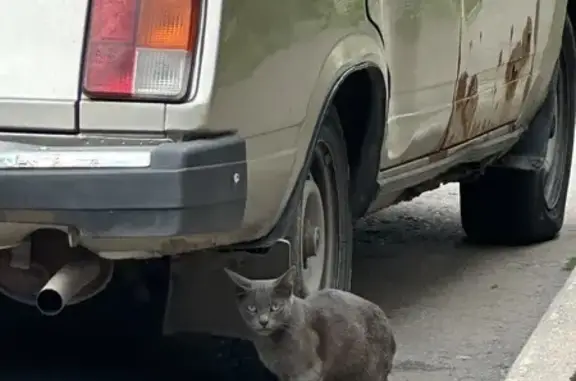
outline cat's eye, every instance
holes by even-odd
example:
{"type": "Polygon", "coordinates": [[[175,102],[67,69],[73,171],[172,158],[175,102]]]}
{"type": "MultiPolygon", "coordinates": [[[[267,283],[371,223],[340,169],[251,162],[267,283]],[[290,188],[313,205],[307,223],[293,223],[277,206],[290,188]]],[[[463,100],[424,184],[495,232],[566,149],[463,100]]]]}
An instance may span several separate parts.
{"type": "Polygon", "coordinates": [[[256,306],[253,305],[249,305],[247,308],[247,310],[251,313],[255,313],[257,309],[256,310],[256,306]]]}
{"type": "Polygon", "coordinates": [[[272,304],[271,307],[271,311],[278,311],[280,307],[278,304],[272,304]]]}

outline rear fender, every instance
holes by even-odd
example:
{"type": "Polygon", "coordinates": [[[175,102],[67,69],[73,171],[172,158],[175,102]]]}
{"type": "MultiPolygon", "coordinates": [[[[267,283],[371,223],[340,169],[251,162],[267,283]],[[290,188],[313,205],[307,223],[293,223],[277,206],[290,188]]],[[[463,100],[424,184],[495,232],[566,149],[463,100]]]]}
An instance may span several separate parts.
{"type": "Polygon", "coordinates": [[[385,72],[382,44],[377,32],[370,28],[373,34],[348,35],[338,41],[325,61],[308,104],[307,113],[299,134],[297,149],[297,155],[290,180],[290,185],[273,224],[273,228],[263,238],[249,243],[236,245],[217,252],[197,252],[171,259],[170,284],[163,329],[165,335],[179,335],[196,332],[243,338],[247,338],[249,334],[240,317],[235,304],[233,286],[222,269],[226,266],[239,270],[244,275],[255,278],[270,278],[281,274],[286,268],[288,261],[287,252],[277,251],[275,247],[265,255],[251,255],[241,251],[273,246],[276,241],[287,233],[306,174],[306,170],[311,160],[311,152],[318,136],[320,121],[327,112],[340,85],[350,74],[370,66],[379,68],[385,72]]]}
{"type": "MultiPolygon", "coordinates": [[[[288,188],[292,190],[286,193],[283,199],[278,212],[273,221],[273,225],[263,237],[254,241],[234,245],[229,249],[236,250],[250,250],[270,247],[279,239],[285,236],[289,227],[289,222],[293,219],[299,195],[302,189],[310,163],[321,123],[334,99],[341,84],[353,73],[371,67],[376,67],[384,73],[388,73],[383,52],[383,48],[378,32],[370,27],[372,34],[349,35],[338,41],[327,58],[318,78],[316,85],[310,99],[305,119],[300,130],[297,145],[297,151],[288,188]]],[[[388,93],[389,80],[386,74],[383,92],[388,93]]],[[[382,105],[386,110],[388,105],[382,105]]]]}

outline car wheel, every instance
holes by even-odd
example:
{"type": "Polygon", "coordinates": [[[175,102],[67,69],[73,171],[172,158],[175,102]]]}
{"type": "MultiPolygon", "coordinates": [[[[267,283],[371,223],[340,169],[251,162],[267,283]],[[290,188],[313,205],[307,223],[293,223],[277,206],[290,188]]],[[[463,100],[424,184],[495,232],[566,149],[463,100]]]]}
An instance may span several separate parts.
{"type": "MultiPolygon", "coordinates": [[[[296,292],[300,297],[322,288],[334,288],[349,290],[351,285],[352,222],[348,199],[349,172],[346,148],[337,113],[332,108],[321,124],[318,138],[313,149],[310,166],[306,170],[306,177],[295,215],[286,239],[290,244],[289,265],[295,265],[298,271],[296,292]]],[[[225,338],[209,339],[213,346],[212,352],[218,353],[216,363],[208,367],[217,372],[220,379],[247,379],[270,380],[276,379],[262,365],[251,343],[243,340],[225,338]]]]}
{"type": "Polygon", "coordinates": [[[482,243],[522,245],[546,241],[555,238],[563,225],[565,208],[571,167],[574,135],[574,78],[572,72],[574,53],[574,42],[571,23],[567,19],[561,54],[558,60],[557,66],[549,87],[549,93],[542,109],[518,143],[512,150],[513,154],[541,153],[544,160],[542,165],[532,170],[525,170],[491,167],[477,181],[461,183],[460,188],[461,217],[464,230],[471,240],[482,243]]]}
{"type": "Polygon", "coordinates": [[[352,227],[352,219],[348,201],[349,171],[345,142],[337,113],[334,109],[330,109],[320,127],[319,135],[312,153],[312,157],[298,207],[288,240],[291,244],[290,262],[297,267],[298,280],[296,292],[302,296],[323,288],[334,288],[349,290],[351,285],[352,227]]]}

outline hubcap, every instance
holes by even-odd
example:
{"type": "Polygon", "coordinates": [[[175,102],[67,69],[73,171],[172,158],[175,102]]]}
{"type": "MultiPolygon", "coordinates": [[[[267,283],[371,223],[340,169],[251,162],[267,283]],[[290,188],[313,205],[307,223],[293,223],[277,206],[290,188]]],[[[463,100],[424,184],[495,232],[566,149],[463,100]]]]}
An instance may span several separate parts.
{"type": "Polygon", "coordinates": [[[305,181],[302,206],[302,231],[300,232],[302,239],[302,266],[301,270],[303,275],[304,287],[310,292],[321,288],[326,256],[326,236],[325,215],[321,192],[313,179],[309,179],[305,181]]]}

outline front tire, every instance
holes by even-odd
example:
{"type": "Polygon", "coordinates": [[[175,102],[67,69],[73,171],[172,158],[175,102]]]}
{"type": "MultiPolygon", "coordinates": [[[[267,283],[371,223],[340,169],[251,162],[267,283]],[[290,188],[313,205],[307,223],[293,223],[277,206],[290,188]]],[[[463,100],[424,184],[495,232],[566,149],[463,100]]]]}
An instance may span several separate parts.
{"type": "Polygon", "coordinates": [[[349,204],[349,169],[346,146],[338,116],[335,109],[331,107],[321,124],[318,138],[313,149],[311,162],[307,174],[295,219],[288,239],[292,247],[290,259],[292,265],[296,266],[298,271],[297,294],[304,296],[321,288],[335,288],[346,290],[351,289],[352,259],[352,219],[349,204]]]}
{"type": "Polygon", "coordinates": [[[467,235],[471,240],[481,243],[523,245],[551,240],[557,236],[563,224],[571,168],[574,134],[574,79],[572,71],[574,56],[574,43],[572,25],[567,18],[564,34],[562,49],[550,86],[548,96],[541,111],[545,117],[540,121],[538,115],[512,152],[523,154],[536,152],[545,158],[544,165],[531,171],[503,168],[489,168],[484,175],[474,182],[464,182],[460,184],[460,201],[462,225],[467,235]]]}

